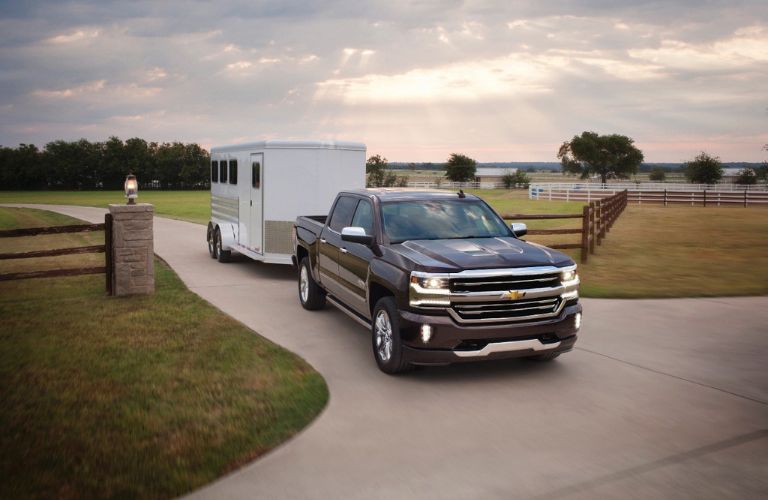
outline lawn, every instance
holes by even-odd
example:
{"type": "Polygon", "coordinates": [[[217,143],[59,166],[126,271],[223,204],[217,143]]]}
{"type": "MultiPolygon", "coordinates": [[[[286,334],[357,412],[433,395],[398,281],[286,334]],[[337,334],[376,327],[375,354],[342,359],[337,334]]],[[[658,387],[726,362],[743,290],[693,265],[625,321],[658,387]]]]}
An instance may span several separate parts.
{"type": "MultiPolygon", "coordinates": [[[[302,360],[246,328],[187,290],[181,281],[161,260],[155,262],[157,290],[153,295],[122,298],[105,297],[103,275],[0,282],[0,428],[0,498],[41,497],[87,498],[102,497],[175,497],[203,485],[278,445],[308,424],[327,403],[328,393],[323,378],[302,360]]],[[[60,248],[104,241],[101,232],[55,236],[56,241],[43,241],[44,236],[0,239],[0,253],[53,244],[60,248]]],[[[0,209],[0,229],[75,223],[74,219],[44,211],[0,209]]],[[[38,258],[21,261],[4,261],[0,272],[41,267],[38,258]]],[[[103,262],[103,255],[66,257],[79,260],[61,265],[87,265],[88,259],[103,262]]]]}
{"type": "MultiPolygon", "coordinates": [[[[139,194],[138,202],[154,204],[156,215],[204,224],[210,220],[210,191],[159,191],[141,190],[139,194]]],[[[0,203],[33,203],[89,206],[106,208],[110,204],[124,204],[126,200],[123,191],[0,191],[0,203]]]]}
{"type": "MultiPolygon", "coordinates": [[[[589,297],[670,297],[768,294],[768,211],[764,208],[667,206],[642,206],[632,206],[621,216],[595,255],[590,255],[588,264],[581,265],[582,295],[589,297]]],[[[502,214],[530,213],[580,214],[584,203],[528,199],[526,190],[467,190],[482,197],[502,214]]],[[[156,212],[161,215],[203,223],[208,221],[209,205],[209,192],[154,192],[140,192],[141,201],[156,203],[156,212]]],[[[64,203],[103,206],[109,203],[122,203],[121,193],[87,192],[0,192],[0,202],[64,203]]],[[[523,221],[532,229],[581,227],[579,218],[558,220],[523,221]]],[[[529,236],[528,240],[543,244],[578,243],[581,235],[529,236]]],[[[568,254],[578,261],[580,257],[580,250],[567,250],[568,254]]]]}

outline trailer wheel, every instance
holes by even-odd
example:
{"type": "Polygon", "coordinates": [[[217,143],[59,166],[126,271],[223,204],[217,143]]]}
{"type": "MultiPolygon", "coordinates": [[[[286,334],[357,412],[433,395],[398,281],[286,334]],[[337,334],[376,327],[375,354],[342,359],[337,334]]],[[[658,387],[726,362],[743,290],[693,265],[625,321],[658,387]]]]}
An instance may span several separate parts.
{"type": "Polygon", "coordinates": [[[230,261],[231,255],[231,251],[227,251],[223,250],[222,245],[222,240],[219,228],[217,228],[215,232],[215,247],[216,257],[219,263],[226,263],[230,261]]]}
{"type": "Polygon", "coordinates": [[[207,242],[209,254],[211,258],[216,259],[217,257],[217,247],[214,240],[214,232],[209,224],[207,232],[207,242]]]}
{"type": "Polygon", "coordinates": [[[388,374],[394,374],[415,368],[404,359],[400,334],[399,315],[394,298],[389,295],[380,299],[376,304],[374,308],[371,328],[372,332],[372,345],[375,359],[380,370],[388,374]]]}
{"type": "Polygon", "coordinates": [[[306,310],[318,310],[324,308],[326,301],[326,294],[315,281],[312,276],[309,263],[309,258],[305,257],[300,263],[298,273],[298,287],[300,303],[306,310]]]}

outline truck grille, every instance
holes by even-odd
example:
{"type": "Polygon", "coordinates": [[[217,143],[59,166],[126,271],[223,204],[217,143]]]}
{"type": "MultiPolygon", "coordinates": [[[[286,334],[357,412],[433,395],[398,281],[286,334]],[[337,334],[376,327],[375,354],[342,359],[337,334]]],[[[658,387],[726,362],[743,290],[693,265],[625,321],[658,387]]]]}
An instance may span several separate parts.
{"type": "Polygon", "coordinates": [[[449,286],[451,301],[449,313],[457,323],[494,323],[536,321],[545,321],[557,315],[563,310],[565,303],[561,296],[566,290],[561,280],[562,269],[554,267],[546,268],[521,268],[458,273],[450,277],[449,286]]]}
{"type": "Polygon", "coordinates": [[[450,281],[450,288],[451,292],[465,293],[466,292],[480,292],[497,291],[500,293],[510,290],[525,290],[541,288],[556,287],[560,285],[559,273],[547,273],[545,274],[524,275],[518,276],[508,275],[504,276],[490,277],[456,278],[450,281]]]}
{"type": "Polygon", "coordinates": [[[517,321],[551,317],[561,309],[561,298],[557,297],[552,297],[513,301],[507,300],[492,300],[484,302],[458,302],[452,304],[452,309],[460,319],[466,322],[488,322],[517,321]]]}

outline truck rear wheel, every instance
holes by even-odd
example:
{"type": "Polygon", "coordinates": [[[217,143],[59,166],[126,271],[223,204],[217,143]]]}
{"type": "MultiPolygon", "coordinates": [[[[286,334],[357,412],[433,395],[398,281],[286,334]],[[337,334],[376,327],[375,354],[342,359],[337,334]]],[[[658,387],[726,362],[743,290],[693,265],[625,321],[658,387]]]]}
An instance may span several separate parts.
{"type": "Polygon", "coordinates": [[[411,365],[404,360],[400,335],[399,314],[393,297],[383,297],[376,304],[373,312],[372,331],[372,345],[375,359],[380,370],[388,374],[394,374],[412,369],[411,365]]]}
{"type": "Polygon", "coordinates": [[[309,257],[304,257],[299,266],[298,287],[300,303],[306,310],[318,310],[324,308],[326,301],[326,294],[315,281],[312,276],[309,263],[309,257]]]}
{"type": "Polygon", "coordinates": [[[220,230],[217,228],[215,232],[215,247],[216,257],[219,263],[226,263],[230,261],[231,255],[231,251],[227,251],[223,250],[222,245],[222,240],[220,230]]]}

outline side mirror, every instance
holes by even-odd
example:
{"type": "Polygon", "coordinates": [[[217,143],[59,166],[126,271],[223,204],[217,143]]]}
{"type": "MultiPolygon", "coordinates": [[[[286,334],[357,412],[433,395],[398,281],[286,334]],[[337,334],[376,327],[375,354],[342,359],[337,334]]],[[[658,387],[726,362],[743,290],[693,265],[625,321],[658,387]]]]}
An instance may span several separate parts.
{"type": "Polygon", "coordinates": [[[367,235],[362,227],[343,227],[341,234],[341,239],[344,241],[359,243],[369,246],[373,243],[373,235],[367,235]]]}
{"type": "Polygon", "coordinates": [[[528,230],[526,224],[522,223],[511,223],[510,226],[515,236],[520,237],[524,236],[526,235],[528,230]]]}

